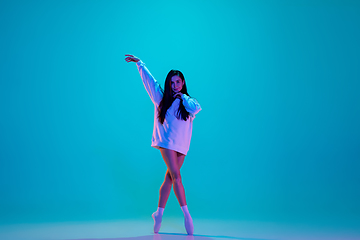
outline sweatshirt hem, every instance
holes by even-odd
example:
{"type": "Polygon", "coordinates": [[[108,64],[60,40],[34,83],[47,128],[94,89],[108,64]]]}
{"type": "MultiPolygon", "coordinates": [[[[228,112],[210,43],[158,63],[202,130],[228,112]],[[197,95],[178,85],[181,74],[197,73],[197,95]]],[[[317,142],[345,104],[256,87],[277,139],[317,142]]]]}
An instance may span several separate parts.
{"type": "Polygon", "coordinates": [[[188,150],[186,150],[183,148],[176,146],[169,146],[168,144],[164,143],[153,143],[152,142],[151,147],[157,148],[155,149],[164,148],[168,149],[173,150],[182,154],[187,155],[188,150]]]}

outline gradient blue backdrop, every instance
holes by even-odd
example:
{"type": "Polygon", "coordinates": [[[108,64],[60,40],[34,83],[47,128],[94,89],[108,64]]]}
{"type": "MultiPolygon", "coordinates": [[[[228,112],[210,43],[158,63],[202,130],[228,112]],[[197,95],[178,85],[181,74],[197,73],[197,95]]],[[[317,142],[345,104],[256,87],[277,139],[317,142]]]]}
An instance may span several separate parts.
{"type": "MultiPolygon", "coordinates": [[[[203,108],[194,121],[192,142],[182,170],[189,208],[194,218],[354,224],[359,227],[360,217],[360,95],[360,5],[357,1],[171,1],[0,1],[0,219],[1,223],[124,219],[148,217],[157,208],[158,194],[166,169],[159,151],[150,147],[153,122],[153,106],[143,86],[135,64],[124,62],[124,54],[134,54],[142,59],[156,78],[162,85],[169,70],[175,68],[184,72],[190,95],[197,98],[203,108]]],[[[172,192],[165,212],[167,216],[182,216],[177,200],[172,192]]]]}

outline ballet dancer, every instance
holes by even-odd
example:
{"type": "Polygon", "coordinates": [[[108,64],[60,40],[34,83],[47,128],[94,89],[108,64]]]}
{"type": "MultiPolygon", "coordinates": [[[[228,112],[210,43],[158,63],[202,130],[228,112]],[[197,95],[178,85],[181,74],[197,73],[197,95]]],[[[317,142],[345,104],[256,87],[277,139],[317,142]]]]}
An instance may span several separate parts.
{"type": "Polygon", "coordinates": [[[154,233],[158,233],[160,229],[164,209],[173,185],[174,191],[183,212],[185,228],[188,234],[192,236],[194,229],[192,219],[188,209],[184,189],[181,178],[180,170],[190,146],[192,131],[192,124],[196,114],[202,109],[196,99],[190,97],[187,91],[186,83],[183,74],[177,70],[170,70],[165,80],[164,91],[141,60],[133,55],[127,54],[125,58],[126,62],[135,62],[146,90],[150,97],[155,107],[154,124],[151,146],[160,150],[163,159],[167,167],[164,181],[161,186],[159,199],[158,208],[152,215],[154,222],[154,233]]]}

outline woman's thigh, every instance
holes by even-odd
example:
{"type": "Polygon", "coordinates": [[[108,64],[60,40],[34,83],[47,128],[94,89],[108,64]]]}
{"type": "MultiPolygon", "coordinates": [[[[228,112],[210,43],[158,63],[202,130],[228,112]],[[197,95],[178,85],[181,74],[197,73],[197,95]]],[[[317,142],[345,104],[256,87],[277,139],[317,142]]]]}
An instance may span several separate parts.
{"type": "Polygon", "coordinates": [[[177,159],[179,170],[183,164],[184,160],[186,155],[182,154],[178,152],[177,153],[177,159]]]}
{"type": "Polygon", "coordinates": [[[179,174],[179,168],[177,152],[173,150],[162,148],[160,148],[160,151],[164,160],[171,175],[175,174],[179,174]]]}

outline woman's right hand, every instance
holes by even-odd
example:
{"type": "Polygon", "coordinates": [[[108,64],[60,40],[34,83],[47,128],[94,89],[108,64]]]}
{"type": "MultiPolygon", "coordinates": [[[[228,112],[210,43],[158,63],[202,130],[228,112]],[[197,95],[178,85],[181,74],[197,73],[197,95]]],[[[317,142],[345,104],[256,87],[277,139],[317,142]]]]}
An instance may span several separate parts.
{"type": "Polygon", "coordinates": [[[141,60],[133,55],[127,54],[124,56],[128,56],[125,58],[125,61],[130,62],[137,62],[141,60]]]}

